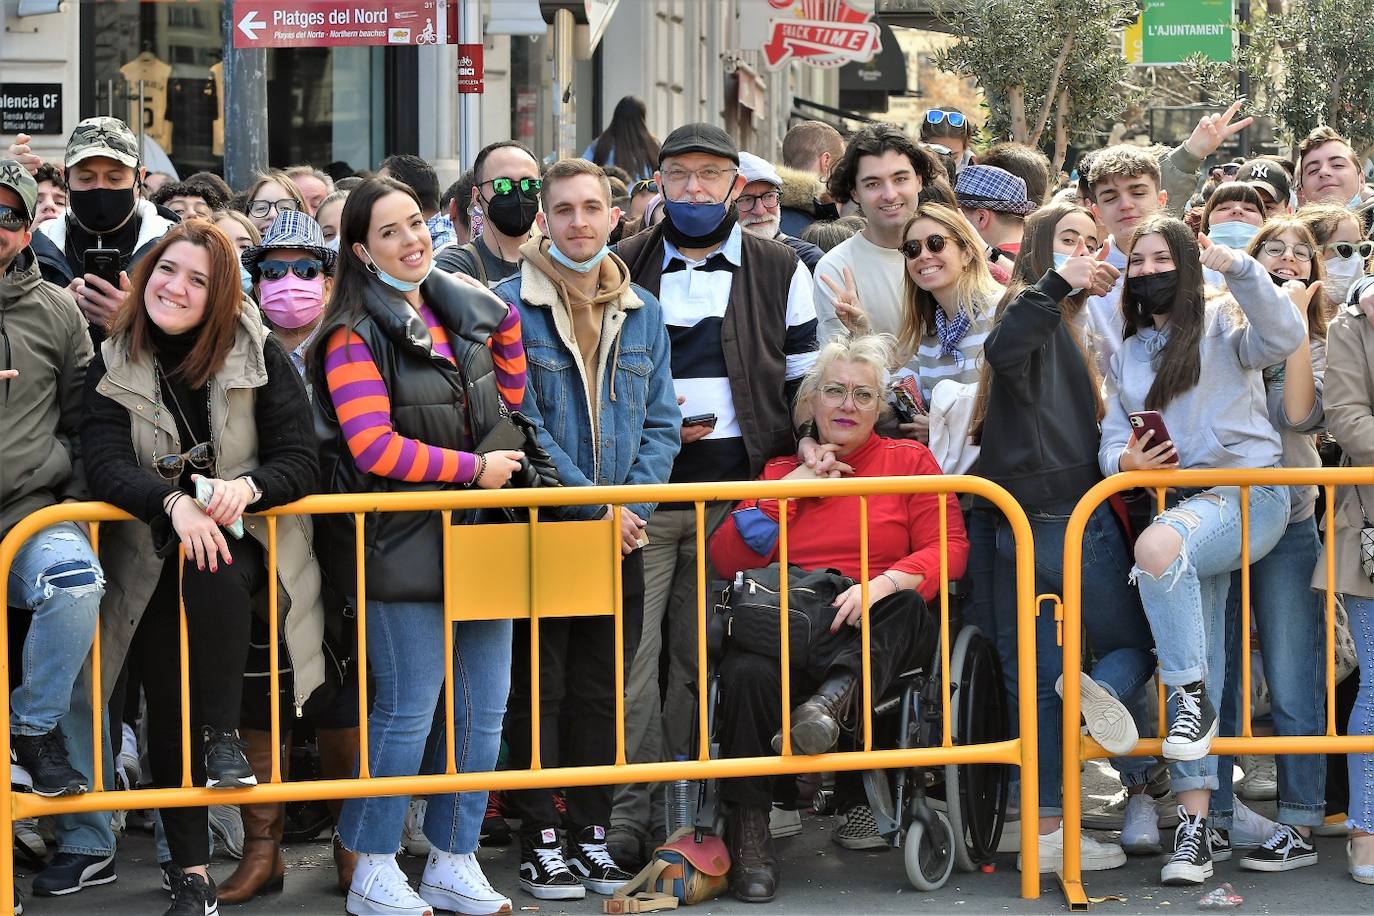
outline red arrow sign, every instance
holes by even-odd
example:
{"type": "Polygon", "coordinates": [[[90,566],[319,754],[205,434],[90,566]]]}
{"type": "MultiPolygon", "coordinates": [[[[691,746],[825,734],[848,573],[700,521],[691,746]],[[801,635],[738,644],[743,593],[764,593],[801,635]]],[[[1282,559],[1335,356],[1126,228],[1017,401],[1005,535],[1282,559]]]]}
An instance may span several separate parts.
{"type": "Polygon", "coordinates": [[[409,45],[448,43],[446,0],[247,0],[240,0],[232,5],[234,20],[234,47],[240,48],[309,47],[371,45],[409,45]]]}

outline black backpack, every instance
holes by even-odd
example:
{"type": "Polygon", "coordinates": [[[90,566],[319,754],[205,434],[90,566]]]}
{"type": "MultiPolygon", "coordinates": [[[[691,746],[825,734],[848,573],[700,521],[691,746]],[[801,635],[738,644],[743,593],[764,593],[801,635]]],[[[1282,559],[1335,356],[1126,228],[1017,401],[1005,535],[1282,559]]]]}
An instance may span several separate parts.
{"type": "MultiPolygon", "coordinates": [[[[712,645],[719,648],[736,648],[773,658],[780,658],[781,567],[777,562],[766,567],[743,571],[737,574],[733,583],[720,590],[712,622],[712,645]]],[[[789,622],[789,644],[793,668],[804,664],[813,636],[829,625],[835,614],[833,603],[840,594],[855,584],[854,580],[831,569],[809,571],[792,565],[788,570],[789,622]]]]}

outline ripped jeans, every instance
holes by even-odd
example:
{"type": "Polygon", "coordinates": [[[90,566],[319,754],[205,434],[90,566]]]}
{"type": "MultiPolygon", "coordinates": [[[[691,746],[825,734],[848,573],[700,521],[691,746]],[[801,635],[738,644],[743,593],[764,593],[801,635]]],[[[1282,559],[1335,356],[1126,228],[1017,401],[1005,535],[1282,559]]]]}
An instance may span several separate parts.
{"type": "Polygon", "coordinates": [[[23,678],[11,697],[11,731],[22,735],[37,736],[53,731],[71,704],[73,687],[91,648],[104,587],[104,574],[85,535],[76,524],[67,521],[44,529],[20,547],[9,573],[10,603],[34,612],[22,654],[23,678]]]}
{"type": "MultiPolygon", "coordinates": [[[[1220,710],[1226,676],[1225,610],[1231,573],[1241,567],[1241,508],[1239,487],[1217,487],[1190,495],[1154,518],[1156,523],[1173,529],[1184,539],[1178,555],[1158,578],[1136,565],[1132,571],[1154,636],[1162,683],[1173,687],[1202,681],[1214,707],[1220,710]]],[[[1249,491],[1249,560],[1253,563],[1271,551],[1286,530],[1289,511],[1289,493],[1286,487],[1252,486],[1249,491]]],[[[1174,791],[1218,788],[1216,756],[1193,761],[1172,762],[1170,768],[1174,791]]]]}

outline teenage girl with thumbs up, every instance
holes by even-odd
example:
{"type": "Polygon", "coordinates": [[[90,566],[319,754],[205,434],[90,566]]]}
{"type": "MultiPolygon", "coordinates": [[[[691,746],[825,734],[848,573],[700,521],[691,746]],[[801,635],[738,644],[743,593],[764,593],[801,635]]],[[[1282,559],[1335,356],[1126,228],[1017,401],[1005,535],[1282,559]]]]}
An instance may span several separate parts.
{"type": "MultiPolygon", "coordinates": [[[[1181,221],[1156,214],[1138,223],[1127,245],[1127,277],[1121,303],[1125,340],[1110,362],[1099,464],[1103,473],[1173,467],[1188,469],[1271,468],[1282,464],[1282,443],[1267,414],[1263,370],[1286,360],[1308,337],[1297,307],[1254,258],[1196,235],[1181,221]],[[1151,432],[1132,434],[1131,413],[1158,411],[1170,437],[1159,443],[1151,432]],[[1203,291],[1202,267],[1223,273],[1229,292],[1209,297],[1203,291]]],[[[1161,679],[1168,688],[1168,733],[1162,744],[1180,806],[1173,853],[1161,876],[1165,884],[1200,884],[1212,875],[1213,847],[1207,828],[1208,797],[1218,786],[1215,757],[1208,756],[1218,726],[1214,698],[1220,697],[1226,674],[1225,606],[1232,572],[1241,566],[1241,490],[1233,486],[1176,490],[1175,502],[1138,537],[1133,572],[1155,640],[1161,679]]],[[[1284,535],[1291,505],[1287,487],[1253,486],[1248,489],[1248,560],[1262,560],[1284,535]]]]}
{"type": "MultiPolygon", "coordinates": [[[[1076,205],[1059,204],[1042,208],[1026,220],[1022,246],[984,351],[985,366],[975,409],[975,434],[981,436],[980,474],[1007,488],[1025,509],[1034,535],[1036,594],[1061,593],[1065,530],[1075,503],[1102,478],[1097,463],[1102,397],[1094,361],[1088,358],[1076,318],[1087,297],[1111,290],[1120,273],[1108,262],[1092,213],[1076,205]]],[[[1150,632],[1135,589],[1129,584],[1130,553],[1109,507],[1104,503],[1090,519],[1084,538],[1083,617],[1099,660],[1090,677],[1082,678],[1082,709],[1091,734],[1107,749],[1123,755],[1136,744],[1138,729],[1120,699],[1136,694],[1154,672],[1150,632]]],[[[1022,786],[1022,793],[1038,790],[1041,816],[1040,861],[1043,872],[1059,870],[1063,860],[1060,686],[1062,660],[1051,615],[1042,615],[1037,622],[1037,694],[1040,758],[1039,787],[1022,786]]],[[[995,637],[1002,660],[1011,702],[1016,703],[1016,604],[1015,543],[1009,526],[999,510],[975,503],[971,524],[977,528],[982,559],[975,574],[973,622],[995,637]]],[[[1123,849],[1084,836],[1081,844],[1083,869],[1100,870],[1125,864],[1123,849]]],[[[1139,757],[1113,761],[1127,786],[1144,790],[1151,759],[1139,757]]],[[[1152,835],[1133,840],[1159,850],[1158,828],[1151,822],[1152,835]]],[[[1138,797],[1154,813],[1152,799],[1142,793],[1138,797]]]]}

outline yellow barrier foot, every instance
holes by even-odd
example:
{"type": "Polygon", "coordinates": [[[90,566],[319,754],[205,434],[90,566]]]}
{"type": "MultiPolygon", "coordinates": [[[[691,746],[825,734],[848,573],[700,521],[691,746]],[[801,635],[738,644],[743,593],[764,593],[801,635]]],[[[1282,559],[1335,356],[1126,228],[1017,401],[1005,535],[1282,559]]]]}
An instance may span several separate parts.
{"type": "Polygon", "coordinates": [[[1081,881],[1068,881],[1061,872],[1056,872],[1070,912],[1087,911],[1089,908],[1089,901],[1084,887],[1081,881]]]}

